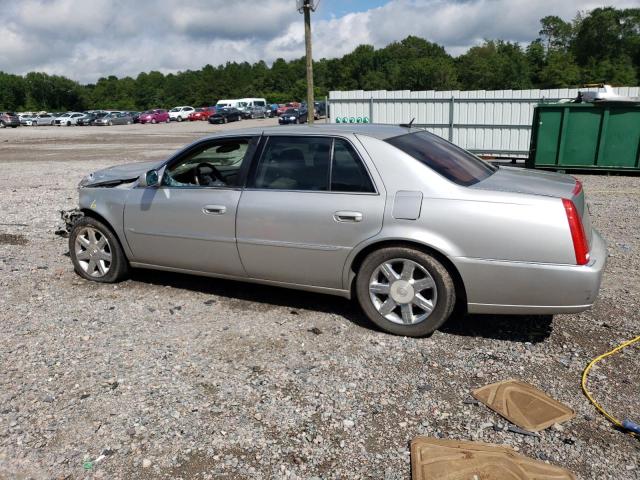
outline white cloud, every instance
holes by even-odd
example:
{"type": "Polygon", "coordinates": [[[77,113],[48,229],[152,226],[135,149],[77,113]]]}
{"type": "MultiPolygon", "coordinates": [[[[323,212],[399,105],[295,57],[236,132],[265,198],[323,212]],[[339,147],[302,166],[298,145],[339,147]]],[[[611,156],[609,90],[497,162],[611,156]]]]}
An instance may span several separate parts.
{"type": "MultiPolygon", "coordinates": [[[[219,64],[228,61],[271,62],[280,56],[288,60],[304,55],[303,18],[295,10],[293,0],[134,0],[0,0],[0,9],[3,13],[0,48],[0,70],[21,73],[35,70],[64,75],[85,82],[95,82],[101,75],[137,75],[140,71],[159,70],[165,72],[200,68],[206,64],[219,64]]],[[[410,35],[416,35],[443,45],[451,54],[458,55],[488,37],[527,43],[538,35],[540,17],[556,15],[569,20],[578,12],[602,5],[596,0],[390,0],[387,4],[370,10],[322,20],[318,14],[313,21],[314,58],[341,56],[364,42],[380,47],[410,35]]],[[[621,8],[635,6],[635,0],[611,0],[610,4],[621,8]]]]}

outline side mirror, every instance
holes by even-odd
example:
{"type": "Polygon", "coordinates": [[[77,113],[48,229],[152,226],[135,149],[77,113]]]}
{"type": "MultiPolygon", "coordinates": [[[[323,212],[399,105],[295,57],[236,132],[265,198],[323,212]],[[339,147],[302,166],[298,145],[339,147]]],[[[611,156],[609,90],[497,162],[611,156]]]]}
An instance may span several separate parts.
{"type": "Polygon", "coordinates": [[[158,187],[160,184],[160,179],[158,171],[154,169],[147,172],[140,177],[139,182],[139,186],[144,187],[158,187]]]}

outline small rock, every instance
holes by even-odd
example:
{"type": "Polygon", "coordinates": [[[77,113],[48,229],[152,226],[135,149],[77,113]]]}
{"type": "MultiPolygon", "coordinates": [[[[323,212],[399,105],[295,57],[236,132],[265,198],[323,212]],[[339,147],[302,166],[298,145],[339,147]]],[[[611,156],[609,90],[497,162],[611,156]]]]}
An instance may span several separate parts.
{"type": "Polygon", "coordinates": [[[151,461],[151,460],[145,458],[142,462],[142,468],[146,468],[144,469],[151,467],[152,462],[151,461]]]}
{"type": "Polygon", "coordinates": [[[351,420],[347,419],[343,420],[343,425],[346,430],[355,426],[355,422],[351,420]]]}

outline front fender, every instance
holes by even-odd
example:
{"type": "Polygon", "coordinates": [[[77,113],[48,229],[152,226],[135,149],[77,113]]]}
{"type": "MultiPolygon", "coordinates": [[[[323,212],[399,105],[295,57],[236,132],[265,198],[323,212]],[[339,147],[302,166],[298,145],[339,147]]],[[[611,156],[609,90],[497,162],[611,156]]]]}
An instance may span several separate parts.
{"type": "Polygon", "coordinates": [[[132,259],[132,252],[127,242],[124,232],[124,207],[129,189],[120,188],[79,188],[79,207],[86,215],[95,217],[104,222],[111,228],[118,238],[128,259],[132,259]]]}

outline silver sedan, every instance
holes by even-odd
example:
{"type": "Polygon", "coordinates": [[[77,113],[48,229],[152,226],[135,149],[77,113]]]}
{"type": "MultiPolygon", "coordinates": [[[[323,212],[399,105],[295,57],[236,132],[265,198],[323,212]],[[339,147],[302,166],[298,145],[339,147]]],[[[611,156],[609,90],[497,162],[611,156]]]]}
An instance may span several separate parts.
{"type": "Polygon", "coordinates": [[[66,213],[71,258],[78,275],[99,282],[115,282],[126,277],[129,268],[148,268],[247,281],[357,298],[365,314],[384,331],[417,337],[431,333],[450,317],[456,306],[469,313],[546,314],[584,311],[596,300],[607,254],[605,243],[591,224],[581,184],[571,176],[490,165],[439,137],[418,129],[381,125],[313,125],[230,131],[194,142],[162,162],[120,165],[85,176],[79,187],[79,209],[66,213]]]}

